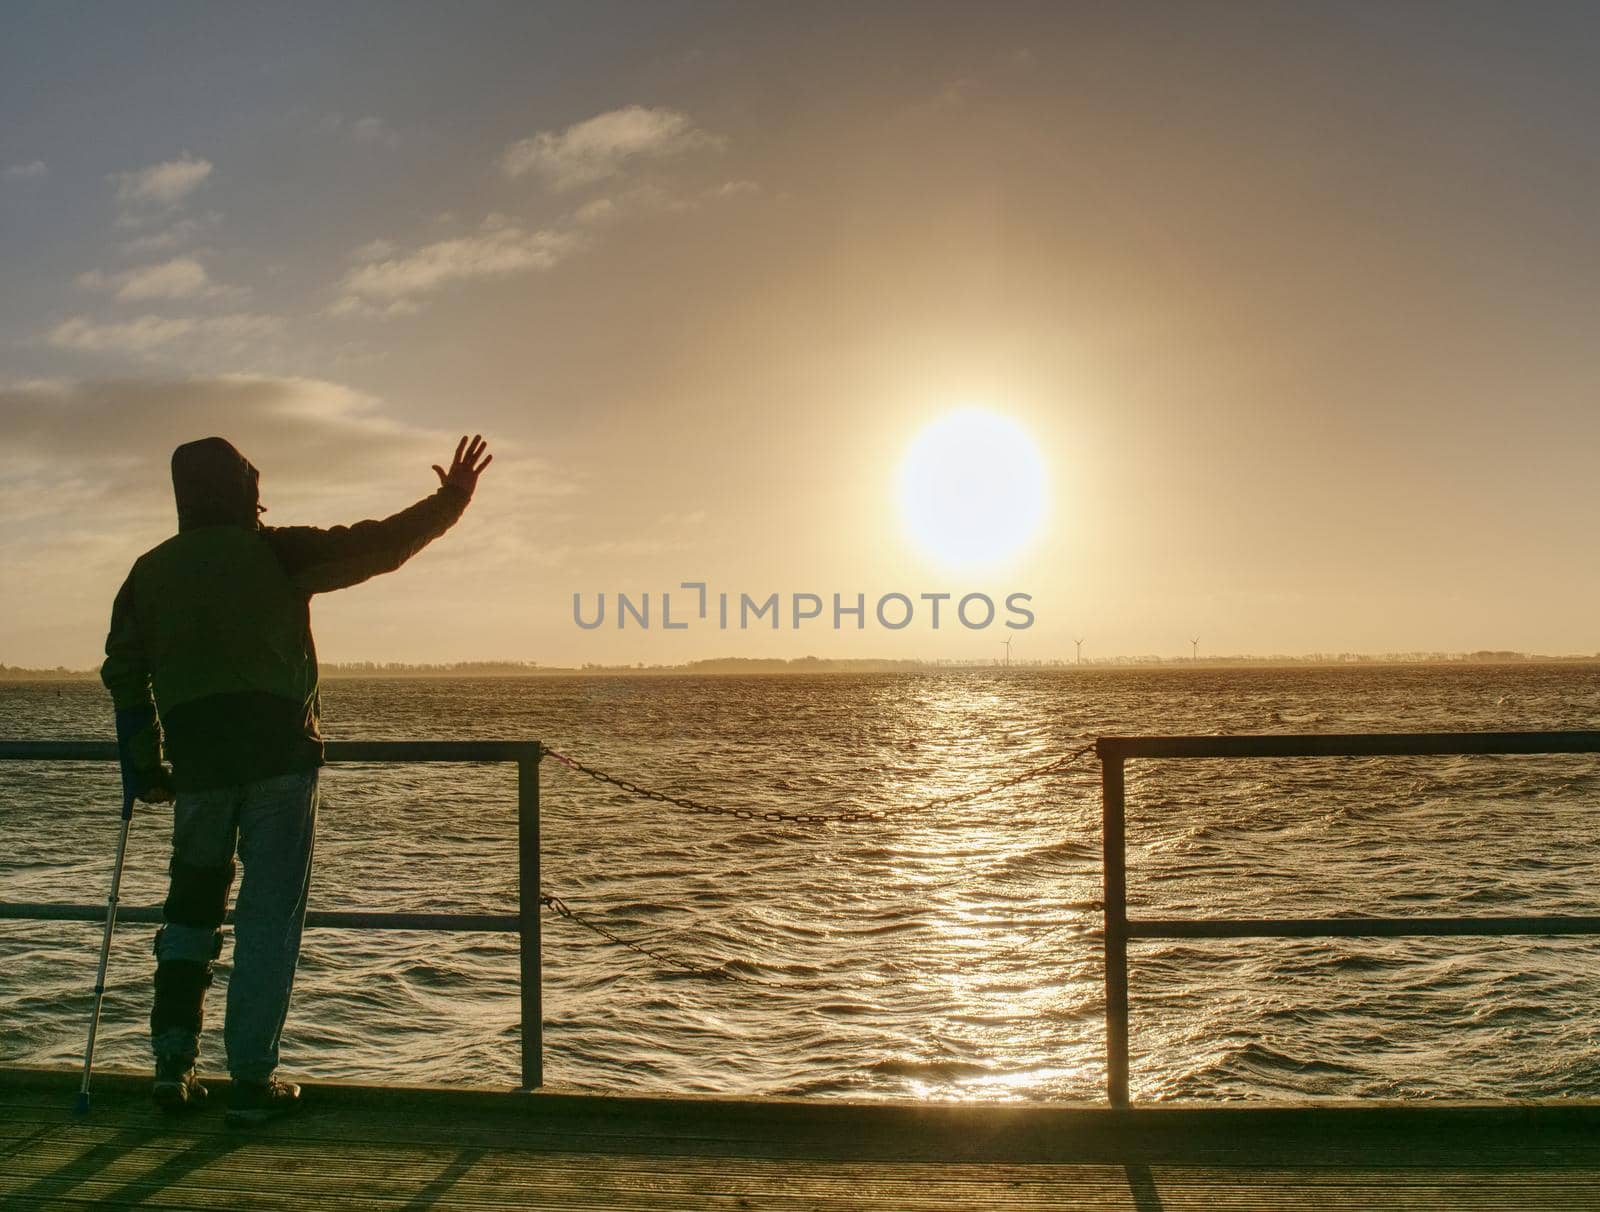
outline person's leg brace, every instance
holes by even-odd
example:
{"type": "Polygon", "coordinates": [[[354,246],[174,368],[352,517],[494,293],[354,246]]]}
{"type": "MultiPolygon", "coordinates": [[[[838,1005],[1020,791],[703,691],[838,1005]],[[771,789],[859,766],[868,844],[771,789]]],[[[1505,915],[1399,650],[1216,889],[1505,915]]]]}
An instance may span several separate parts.
{"type": "Polygon", "coordinates": [[[318,793],[318,772],[315,768],[246,785],[239,813],[239,854],[244,871],[235,909],[233,967],[229,982],[224,1035],[230,1072],[235,1082],[260,1083],[272,1076],[278,1064],[279,1045],[291,995],[306,908],[313,851],[318,793]]]}
{"type": "Polygon", "coordinates": [[[195,793],[179,793],[174,808],[173,848],[168,895],[164,907],[164,925],[157,931],[154,949],[157,960],[150,1024],[153,1050],[158,1057],[195,1061],[204,1017],[204,1001],[223,942],[222,924],[235,869],[237,787],[195,793]]]}

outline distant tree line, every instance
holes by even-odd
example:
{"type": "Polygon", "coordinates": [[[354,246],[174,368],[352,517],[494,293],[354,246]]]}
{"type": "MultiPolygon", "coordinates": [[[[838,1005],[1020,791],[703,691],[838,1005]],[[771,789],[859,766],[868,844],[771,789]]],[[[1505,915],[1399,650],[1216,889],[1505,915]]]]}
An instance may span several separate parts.
{"type": "Polygon", "coordinates": [[[406,675],[515,676],[543,672],[537,661],[466,661],[438,663],[376,662],[369,661],[349,662],[319,662],[319,672],[325,676],[383,676],[406,675]]]}
{"type": "MultiPolygon", "coordinates": [[[[936,659],[823,658],[808,656],[793,659],[724,657],[667,665],[585,663],[580,666],[552,666],[533,661],[467,661],[432,663],[388,662],[322,662],[318,668],[327,677],[471,676],[498,677],[574,675],[796,673],[825,672],[892,672],[961,668],[995,668],[1006,664],[1000,658],[936,659]]],[[[1332,665],[1578,663],[1600,661],[1600,654],[1549,656],[1506,650],[1478,650],[1471,652],[1422,651],[1379,654],[1347,653],[1315,653],[1300,655],[1223,655],[1198,658],[1151,655],[1106,657],[1094,659],[1011,660],[1010,668],[1044,669],[1156,667],[1193,668],[1245,666],[1327,666],[1332,665]]],[[[86,669],[16,667],[0,664],[0,681],[98,680],[98,667],[86,669]]]]}

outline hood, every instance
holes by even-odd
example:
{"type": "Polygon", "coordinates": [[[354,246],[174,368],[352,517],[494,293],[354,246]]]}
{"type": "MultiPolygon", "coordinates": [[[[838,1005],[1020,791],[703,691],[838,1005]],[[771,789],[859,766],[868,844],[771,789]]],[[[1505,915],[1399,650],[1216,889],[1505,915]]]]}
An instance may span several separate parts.
{"type": "Polygon", "coordinates": [[[230,442],[213,436],[179,445],[172,454],[171,467],[180,531],[202,526],[235,525],[253,529],[258,527],[259,472],[230,442]]]}

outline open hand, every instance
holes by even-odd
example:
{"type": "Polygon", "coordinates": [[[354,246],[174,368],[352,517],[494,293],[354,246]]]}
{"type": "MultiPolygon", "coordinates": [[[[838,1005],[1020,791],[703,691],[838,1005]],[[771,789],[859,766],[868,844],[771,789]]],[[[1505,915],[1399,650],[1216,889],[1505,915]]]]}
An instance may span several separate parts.
{"type": "Polygon", "coordinates": [[[492,460],[492,455],[485,454],[486,444],[480,435],[474,435],[470,443],[465,435],[460,439],[448,472],[438,465],[433,465],[433,469],[439,477],[441,484],[457,487],[470,498],[475,489],[478,477],[492,460]]]}

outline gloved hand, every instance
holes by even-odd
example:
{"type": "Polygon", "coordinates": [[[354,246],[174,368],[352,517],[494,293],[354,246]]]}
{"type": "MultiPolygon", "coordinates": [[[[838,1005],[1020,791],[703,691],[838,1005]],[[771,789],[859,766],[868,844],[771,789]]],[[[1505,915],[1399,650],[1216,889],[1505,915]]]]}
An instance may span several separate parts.
{"type": "Polygon", "coordinates": [[[162,762],[161,735],[154,706],[146,705],[117,711],[115,716],[124,805],[135,799],[148,803],[170,802],[174,797],[171,769],[162,762]]]}

